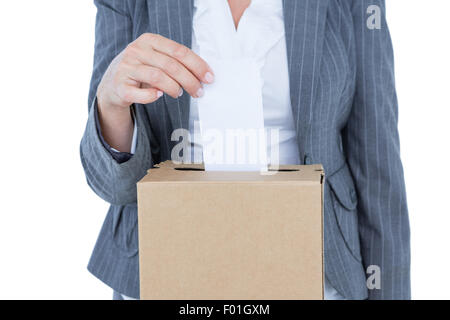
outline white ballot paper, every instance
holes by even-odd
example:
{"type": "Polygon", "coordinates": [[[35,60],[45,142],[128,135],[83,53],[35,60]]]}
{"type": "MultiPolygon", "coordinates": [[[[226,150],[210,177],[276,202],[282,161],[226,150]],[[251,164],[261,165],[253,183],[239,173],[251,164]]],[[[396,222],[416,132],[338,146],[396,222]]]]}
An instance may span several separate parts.
{"type": "Polygon", "coordinates": [[[204,96],[197,100],[198,106],[201,137],[203,145],[203,159],[206,171],[267,171],[267,159],[266,138],[264,128],[264,122],[262,96],[262,87],[258,67],[253,59],[232,57],[234,58],[208,58],[208,63],[214,71],[215,77],[214,84],[204,86],[204,96]]]}

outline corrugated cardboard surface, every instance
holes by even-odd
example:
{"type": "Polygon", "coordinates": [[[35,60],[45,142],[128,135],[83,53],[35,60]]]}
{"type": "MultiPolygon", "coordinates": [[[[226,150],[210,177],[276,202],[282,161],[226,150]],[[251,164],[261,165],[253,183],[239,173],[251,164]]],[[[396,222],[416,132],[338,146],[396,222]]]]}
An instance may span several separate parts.
{"type": "Polygon", "coordinates": [[[323,254],[322,195],[323,171],[321,165],[285,167],[274,175],[262,175],[257,172],[206,172],[197,167],[195,171],[185,167],[180,169],[169,163],[162,163],[158,169],[151,169],[148,174],[138,185],[138,196],[141,299],[323,299],[323,254]]]}

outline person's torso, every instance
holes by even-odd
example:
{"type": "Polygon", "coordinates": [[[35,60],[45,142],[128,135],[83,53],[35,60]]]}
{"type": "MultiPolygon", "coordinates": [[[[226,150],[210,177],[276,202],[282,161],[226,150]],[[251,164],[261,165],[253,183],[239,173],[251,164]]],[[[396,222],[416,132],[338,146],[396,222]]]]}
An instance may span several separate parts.
{"type": "MultiPolygon", "coordinates": [[[[283,146],[297,144],[300,164],[322,163],[327,172],[333,173],[344,165],[345,157],[340,133],[345,126],[351,109],[356,78],[356,57],[351,9],[347,1],[329,0],[326,6],[322,6],[319,2],[284,0],[279,25],[284,27],[285,34],[272,50],[267,50],[265,58],[273,62],[266,62],[261,70],[264,78],[263,97],[265,124],[267,128],[278,126],[283,123],[287,144],[280,143],[280,153],[285,155],[289,154],[283,146]],[[284,62],[280,62],[280,56],[286,56],[284,62]],[[292,118],[293,126],[289,124],[288,118],[292,118]],[[293,132],[296,139],[291,139],[293,132]]],[[[146,32],[156,33],[185,45],[196,50],[193,41],[195,2],[170,0],[163,2],[152,0],[130,2],[130,15],[132,26],[131,41],[146,32]]],[[[154,163],[172,159],[172,152],[175,146],[181,142],[174,133],[179,128],[190,130],[190,120],[195,119],[195,109],[189,96],[186,94],[176,99],[166,95],[154,103],[137,107],[136,113],[141,113],[151,139],[152,155],[154,163]]],[[[241,19],[241,31],[245,30],[246,14],[253,12],[251,6],[241,19]]],[[[265,16],[262,20],[265,25],[271,25],[270,17],[265,16]]],[[[259,44],[254,38],[250,43],[259,44]]]]}

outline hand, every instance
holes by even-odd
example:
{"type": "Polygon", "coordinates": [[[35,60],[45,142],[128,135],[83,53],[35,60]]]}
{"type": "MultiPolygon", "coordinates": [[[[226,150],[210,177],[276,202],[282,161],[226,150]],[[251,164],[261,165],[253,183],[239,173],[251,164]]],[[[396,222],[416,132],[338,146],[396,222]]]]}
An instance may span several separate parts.
{"type": "Polygon", "coordinates": [[[146,33],[142,35],[136,40],[130,44],[111,62],[100,83],[97,92],[97,98],[100,124],[103,136],[110,146],[120,151],[130,152],[133,128],[133,124],[129,108],[134,103],[146,104],[154,102],[162,96],[164,92],[174,98],[181,96],[184,90],[194,97],[199,97],[203,95],[202,83],[212,83],[214,79],[213,72],[206,62],[188,48],[171,40],[155,34],[146,33]]]}
{"type": "Polygon", "coordinates": [[[100,105],[114,107],[128,107],[133,103],[147,104],[156,101],[164,92],[174,98],[181,96],[183,89],[195,98],[203,95],[202,83],[211,83],[214,79],[213,72],[206,62],[188,48],[171,40],[155,34],[146,33],[130,44],[112,61],[100,83],[97,94],[100,105]]]}

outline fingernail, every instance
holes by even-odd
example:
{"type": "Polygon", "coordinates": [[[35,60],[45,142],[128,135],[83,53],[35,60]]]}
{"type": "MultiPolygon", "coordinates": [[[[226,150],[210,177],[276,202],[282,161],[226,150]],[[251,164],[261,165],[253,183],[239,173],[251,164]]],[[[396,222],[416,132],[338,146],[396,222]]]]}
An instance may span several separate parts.
{"type": "Polygon", "coordinates": [[[163,94],[163,92],[161,91],[157,91],[157,97],[160,98],[163,94]]]}
{"type": "Polygon", "coordinates": [[[212,73],[208,72],[205,75],[204,79],[206,83],[212,83],[214,81],[214,77],[212,73]]]}
{"type": "Polygon", "coordinates": [[[181,97],[183,94],[183,90],[181,87],[178,95],[178,97],[181,97]]]}
{"type": "Polygon", "coordinates": [[[196,92],[197,97],[202,97],[204,95],[204,91],[201,87],[199,90],[198,88],[197,94],[196,92]]]}

